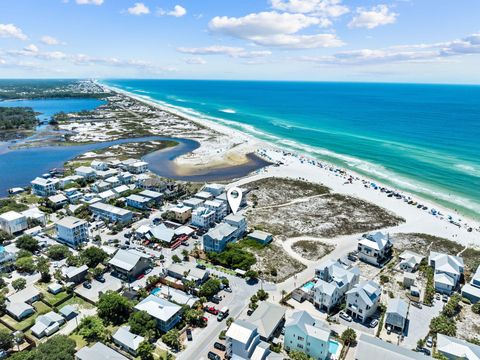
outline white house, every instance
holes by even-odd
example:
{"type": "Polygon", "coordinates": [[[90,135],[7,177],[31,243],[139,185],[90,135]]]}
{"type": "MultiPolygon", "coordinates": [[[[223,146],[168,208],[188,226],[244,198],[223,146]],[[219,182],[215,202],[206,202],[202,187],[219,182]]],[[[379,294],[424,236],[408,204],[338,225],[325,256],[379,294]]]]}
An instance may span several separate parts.
{"type": "Polygon", "coordinates": [[[356,285],[346,293],[346,300],[347,304],[346,308],[346,312],[354,318],[364,322],[374,315],[380,301],[381,293],[380,285],[371,280],[369,281],[364,281],[356,285]]]}
{"type": "Polygon", "coordinates": [[[220,184],[216,184],[214,183],[212,184],[207,184],[203,187],[203,191],[208,192],[214,196],[215,197],[219,196],[219,195],[225,191],[225,186],[220,184]]]}
{"type": "Polygon", "coordinates": [[[227,216],[227,204],[221,201],[217,200],[208,200],[204,202],[204,207],[210,210],[215,212],[215,221],[219,221],[223,220],[224,217],[227,216]]]}
{"type": "Polygon", "coordinates": [[[57,239],[71,246],[76,247],[81,243],[88,241],[88,223],[84,220],[72,216],[68,216],[56,222],[57,239]]]}
{"type": "Polygon", "coordinates": [[[108,170],[109,167],[107,163],[99,160],[93,160],[91,163],[91,167],[95,170],[103,171],[108,170]]]}
{"type": "Polygon", "coordinates": [[[465,284],[462,288],[462,296],[469,299],[472,303],[476,303],[480,301],[480,264],[477,269],[470,282],[470,283],[465,284]]]}
{"type": "Polygon", "coordinates": [[[161,298],[154,295],[150,295],[135,306],[135,309],[141,311],[145,311],[156,320],[157,326],[161,331],[166,332],[173,328],[181,319],[181,316],[180,316],[182,308],[180,306],[161,298]]]}
{"type": "Polygon", "coordinates": [[[144,210],[149,208],[153,202],[151,198],[150,198],[135,194],[132,194],[126,198],[126,204],[131,207],[137,209],[144,210]]]}
{"type": "Polygon", "coordinates": [[[289,351],[294,350],[305,353],[312,358],[316,360],[323,360],[328,359],[330,355],[329,352],[330,330],[326,323],[314,318],[307,311],[299,311],[293,313],[290,318],[288,318],[285,325],[284,348],[289,351]]]}
{"type": "Polygon", "coordinates": [[[318,279],[313,288],[313,303],[318,310],[329,311],[343,300],[346,292],[353,288],[354,285],[358,283],[360,274],[360,270],[356,268],[349,269],[344,265],[337,261],[332,260],[328,260],[316,268],[315,272],[318,279]]]}
{"type": "Polygon", "coordinates": [[[197,198],[190,198],[182,201],[183,205],[189,207],[193,209],[195,209],[201,206],[205,202],[201,199],[197,198]]]}
{"type": "Polygon", "coordinates": [[[450,360],[456,360],[460,359],[465,360],[480,360],[480,346],[454,337],[450,337],[442,334],[437,334],[437,351],[446,357],[450,360]]]}
{"type": "Polygon", "coordinates": [[[429,258],[429,265],[434,268],[434,281],[435,289],[437,292],[449,294],[455,290],[460,279],[464,271],[464,262],[461,257],[449,255],[432,251],[431,250],[429,258]]]}
{"type": "Polygon", "coordinates": [[[65,319],[59,314],[53,311],[51,311],[46,314],[38,316],[35,322],[35,324],[31,329],[32,333],[39,339],[45,336],[49,336],[58,331],[61,325],[65,323],[65,319]]]}
{"type": "Polygon", "coordinates": [[[81,166],[75,169],[75,174],[82,177],[86,179],[92,179],[96,177],[97,176],[96,172],[93,168],[84,166],[81,166]]]}
{"type": "Polygon", "coordinates": [[[98,342],[91,347],[85,346],[75,353],[75,360],[129,360],[129,359],[111,348],[102,343],[98,342]]]}
{"type": "Polygon", "coordinates": [[[55,194],[59,185],[59,180],[55,178],[50,178],[46,179],[44,178],[38,177],[31,181],[31,190],[33,194],[38,196],[45,197],[50,196],[55,194]]]}
{"type": "Polygon", "coordinates": [[[32,207],[20,213],[23,215],[28,219],[33,219],[39,221],[42,225],[46,225],[47,219],[45,213],[41,211],[38,207],[32,207]]]}
{"type": "Polygon", "coordinates": [[[14,211],[9,211],[0,215],[0,228],[4,231],[12,235],[20,232],[28,228],[27,220],[26,216],[14,211]]]}
{"type": "Polygon", "coordinates": [[[247,222],[245,217],[244,216],[237,213],[238,214],[231,214],[226,217],[225,216],[224,222],[228,224],[237,228],[237,233],[236,235],[238,239],[242,238],[246,233],[247,229],[247,222]]]}
{"type": "Polygon", "coordinates": [[[355,351],[354,359],[357,360],[428,360],[432,358],[420,352],[415,352],[403,347],[387,342],[375,337],[367,335],[361,331],[355,351]]]}
{"type": "Polygon", "coordinates": [[[375,233],[367,235],[358,240],[358,255],[359,259],[363,261],[371,264],[376,266],[380,266],[386,262],[390,258],[392,251],[393,245],[388,234],[386,235],[381,232],[377,232],[375,233]]]}
{"type": "Polygon", "coordinates": [[[246,359],[251,359],[252,356],[257,346],[261,342],[260,337],[256,326],[244,320],[235,320],[230,326],[226,334],[226,345],[227,347],[226,354],[233,358],[246,359]]]}
{"type": "Polygon", "coordinates": [[[112,336],[114,343],[122,349],[135,356],[136,356],[139,345],[144,341],[144,337],[134,334],[130,331],[130,327],[126,326],[121,326],[112,336]]]}
{"type": "Polygon", "coordinates": [[[193,226],[195,226],[203,228],[209,228],[215,224],[216,219],[216,215],[215,211],[213,211],[205,207],[198,207],[192,211],[192,218],[191,222],[193,226]]]}
{"type": "Polygon", "coordinates": [[[424,256],[409,250],[405,250],[399,257],[401,261],[399,265],[400,269],[407,272],[413,272],[417,270],[421,262],[425,257],[424,256]]]}
{"type": "Polygon", "coordinates": [[[261,339],[261,340],[269,342],[276,335],[278,335],[280,329],[283,325],[285,320],[285,315],[286,311],[284,307],[267,301],[262,301],[257,308],[250,317],[249,322],[256,326],[261,339]]]}
{"type": "Polygon", "coordinates": [[[104,220],[114,222],[119,222],[124,224],[129,222],[132,220],[133,214],[131,211],[100,202],[98,202],[89,206],[90,209],[95,216],[104,220]]]}

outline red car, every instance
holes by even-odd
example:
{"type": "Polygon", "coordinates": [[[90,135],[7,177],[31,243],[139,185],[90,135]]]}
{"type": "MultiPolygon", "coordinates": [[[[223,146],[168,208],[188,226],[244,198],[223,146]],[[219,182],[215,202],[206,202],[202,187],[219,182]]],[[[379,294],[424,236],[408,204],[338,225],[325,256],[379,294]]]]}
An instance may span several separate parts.
{"type": "Polygon", "coordinates": [[[142,278],[146,275],[143,274],[141,274],[137,276],[137,280],[143,279],[142,278]]]}
{"type": "Polygon", "coordinates": [[[208,318],[206,317],[203,317],[201,318],[203,322],[204,321],[206,324],[208,322],[208,318]]]}
{"type": "Polygon", "coordinates": [[[209,313],[214,315],[218,315],[219,311],[219,310],[214,307],[210,307],[206,306],[204,310],[209,313]]]}

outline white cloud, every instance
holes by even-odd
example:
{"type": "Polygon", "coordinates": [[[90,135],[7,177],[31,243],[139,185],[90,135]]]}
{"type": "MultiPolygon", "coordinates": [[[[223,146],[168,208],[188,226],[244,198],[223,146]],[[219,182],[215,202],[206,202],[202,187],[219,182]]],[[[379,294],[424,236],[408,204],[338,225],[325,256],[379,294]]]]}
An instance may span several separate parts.
{"type": "Polygon", "coordinates": [[[47,45],[57,45],[64,44],[57,39],[51,36],[46,35],[41,37],[41,42],[47,45]]]}
{"type": "Polygon", "coordinates": [[[372,29],[379,26],[384,25],[396,23],[397,13],[391,12],[387,5],[377,5],[368,10],[364,8],[357,8],[356,12],[357,14],[348,25],[348,26],[352,28],[359,27],[363,27],[368,29],[372,29]]]}
{"type": "Polygon", "coordinates": [[[200,57],[192,57],[184,59],[185,63],[189,64],[198,65],[203,65],[207,63],[206,60],[200,57]]]}
{"type": "Polygon", "coordinates": [[[253,13],[243,17],[238,18],[230,17],[215,17],[210,21],[209,26],[211,31],[242,39],[249,40],[258,45],[267,46],[276,46],[288,48],[310,48],[340,46],[344,43],[333,34],[298,35],[297,33],[302,30],[314,26],[325,26],[324,19],[319,18],[302,14],[281,13],[274,11],[269,12],[253,13]]]}
{"type": "Polygon", "coordinates": [[[215,45],[214,46],[194,48],[181,47],[176,50],[180,52],[188,54],[199,55],[225,55],[236,58],[254,58],[270,56],[272,52],[268,51],[247,51],[243,48],[239,47],[235,47],[215,45]]]}
{"type": "Polygon", "coordinates": [[[185,8],[179,5],[175,5],[174,9],[170,11],[167,11],[161,8],[158,8],[157,13],[158,16],[166,16],[181,17],[185,15],[186,15],[187,11],[185,8]]]}
{"type": "Polygon", "coordinates": [[[310,14],[322,17],[331,18],[339,17],[349,12],[349,8],[342,4],[342,0],[269,0],[273,9],[294,13],[299,13],[310,14]]]}
{"type": "Polygon", "coordinates": [[[76,3],[80,5],[96,5],[98,6],[103,4],[104,0],[76,0],[76,3]]]}
{"type": "Polygon", "coordinates": [[[36,45],[32,44],[29,45],[24,48],[24,50],[29,52],[36,53],[40,50],[39,49],[36,45]]]}
{"type": "Polygon", "coordinates": [[[168,15],[176,17],[181,17],[185,15],[186,15],[187,12],[185,8],[179,5],[175,5],[174,9],[168,13],[168,15]]]}
{"type": "Polygon", "coordinates": [[[13,24],[0,24],[0,37],[4,38],[13,37],[11,38],[16,38],[20,40],[26,40],[29,38],[23,33],[22,29],[21,29],[13,24]]]}
{"type": "Polygon", "coordinates": [[[137,16],[145,15],[150,13],[150,10],[145,4],[141,3],[134,3],[136,4],[132,7],[128,8],[128,13],[137,16]]]}
{"type": "Polygon", "coordinates": [[[383,49],[364,49],[340,52],[329,56],[309,57],[300,57],[299,60],[325,64],[352,65],[364,65],[384,63],[413,62],[428,62],[437,61],[454,56],[471,55],[480,54],[480,33],[478,34],[473,34],[462,39],[441,43],[409,45],[393,46],[383,49]]]}

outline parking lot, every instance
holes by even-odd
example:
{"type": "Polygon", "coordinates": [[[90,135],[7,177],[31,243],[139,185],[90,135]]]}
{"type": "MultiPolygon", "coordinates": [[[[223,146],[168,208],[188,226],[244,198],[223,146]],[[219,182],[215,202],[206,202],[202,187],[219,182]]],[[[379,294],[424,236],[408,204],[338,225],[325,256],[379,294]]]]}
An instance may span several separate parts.
{"type": "Polygon", "coordinates": [[[104,277],[105,281],[106,282],[102,283],[96,280],[91,280],[91,289],[88,289],[83,286],[83,284],[78,285],[75,290],[75,293],[87,299],[97,302],[101,293],[104,293],[109,290],[116,291],[120,290],[122,286],[122,281],[119,279],[114,277],[110,274],[105,274],[104,277]]]}

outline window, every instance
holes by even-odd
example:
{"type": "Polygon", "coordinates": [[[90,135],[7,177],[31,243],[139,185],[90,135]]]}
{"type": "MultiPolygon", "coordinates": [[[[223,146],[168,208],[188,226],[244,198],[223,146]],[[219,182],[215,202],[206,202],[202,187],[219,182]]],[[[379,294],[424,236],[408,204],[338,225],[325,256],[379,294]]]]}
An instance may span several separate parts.
{"type": "Polygon", "coordinates": [[[303,345],[299,344],[297,344],[297,348],[303,349],[303,345]]]}
{"type": "Polygon", "coordinates": [[[304,341],[304,338],[299,336],[298,337],[299,342],[300,341],[304,341]]]}

